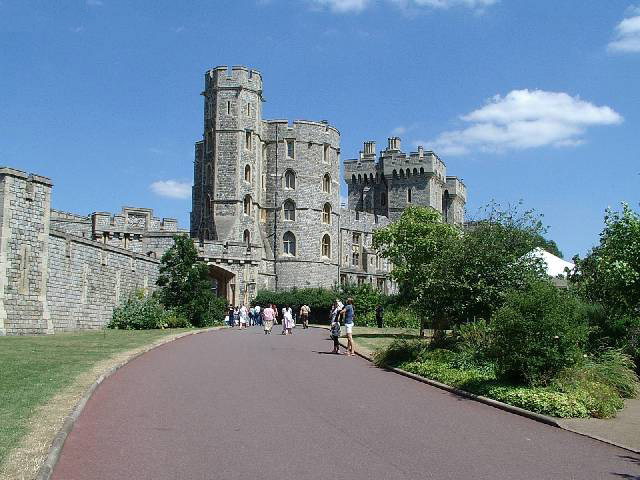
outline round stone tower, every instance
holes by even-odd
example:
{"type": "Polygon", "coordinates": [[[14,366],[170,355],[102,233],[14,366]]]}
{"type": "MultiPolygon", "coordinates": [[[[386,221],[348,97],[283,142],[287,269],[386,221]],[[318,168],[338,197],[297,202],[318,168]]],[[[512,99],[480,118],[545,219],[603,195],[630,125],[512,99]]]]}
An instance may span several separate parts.
{"type": "Polygon", "coordinates": [[[275,251],[274,271],[277,289],[287,289],[295,287],[321,286],[329,287],[337,282],[340,254],[339,250],[340,192],[340,132],[326,122],[294,121],[291,125],[285,120],[265,121],[265,132],[268,143],[266,154],[267,168],[268,213],[264,219],[266,236],[271,239],[271,252],[275,251]]]}
{"type": "Polygon", "coordinates": [[[262,171],[262,79],[259,72],[237,65],[229,69],[224,65],[205,72],[204,107],[204,129],[203,140],[197,143],[194,167],[194,182],[192,198],[191,235],[202,240],[220,240],[245,243],[249,246],[259,239],[258,226],[262,171]]]}

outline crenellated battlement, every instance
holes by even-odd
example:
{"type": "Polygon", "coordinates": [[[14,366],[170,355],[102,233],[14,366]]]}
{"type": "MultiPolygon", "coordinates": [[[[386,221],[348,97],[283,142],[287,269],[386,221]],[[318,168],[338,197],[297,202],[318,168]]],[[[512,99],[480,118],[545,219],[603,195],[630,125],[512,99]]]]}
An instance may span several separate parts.
{"type": "Polygon", "coordinates": [[[446,186],[449,196],[457,196],[461,198],[466,201],[467,196],[467,192],[466,187],[462,180],[455,176],[446,176],[446,186]]]}
{"type": "Polygon", "coordinates": [[[205,73],[205,90],[214,89],[231,88],[236,89],[241,88],[253,90],[262,93],[262,77],[259,71],[242,66],[234,66],[229,69],[228,66],[218,66],[205,73]]]}

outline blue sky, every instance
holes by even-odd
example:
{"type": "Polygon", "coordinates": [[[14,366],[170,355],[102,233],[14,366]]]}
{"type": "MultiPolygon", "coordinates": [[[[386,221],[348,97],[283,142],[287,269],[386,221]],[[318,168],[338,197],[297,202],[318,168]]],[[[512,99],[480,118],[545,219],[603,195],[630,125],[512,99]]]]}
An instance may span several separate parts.
{"type": "Polygon", "coordinates": [[[153,207],[158,216],[175,217],[187,228],[191,198],[174,198],[192,178],[193,143],[201,137],[203,73],[216,65],[247,65],[263,72],[266,118],[328,120],[342,132],[342,158],[356,158],[364,140],[376,140],[380,149],[390,135],[399,134],[405,150],[414,150],[417,143],[436,150],[447,165],[449,174],[461,176],[469,188],[469,213],[493,199],[505,205],[523,199],[526,207],[538,209],[566,257],[585,252],[598,241],[605,208],[626,201],[638,208],[640,175],[640,5],[618,0],[549,1],[499,0],[205,0],[194,1],[66,0],[54,1],[0,0],[0,164],[53,177],[54,185],[53,207],[76,212],[119,211],[122,205],[153,207]],[[175,188],[151,189],[153,182],[172,182],[175,188]]]}

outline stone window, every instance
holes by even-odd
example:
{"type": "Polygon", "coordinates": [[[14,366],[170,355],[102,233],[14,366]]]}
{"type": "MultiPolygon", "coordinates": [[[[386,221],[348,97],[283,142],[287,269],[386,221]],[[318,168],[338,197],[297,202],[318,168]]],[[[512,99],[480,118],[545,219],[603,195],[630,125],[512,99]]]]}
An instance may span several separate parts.
{"type": "Polygon", "coordinates": [[[244,198],[243,207],[243,211],[245,215],[250,215],[251,213],[251,197],[250,195],[246,195],[244,198]]]}
{"type": "Polygon", "coordinates": [[[261,186],[263,191],[266,191],[266,174],[262,174],[261,177],[261,186]]]}
{"type": "Polygon", "coordinates": [[[291,171],[290,169],[285,172],[285,188],[290,189],[295,189],[296,187],[296,178],[295,174],[292,169],[291,171]]]}
{"type": "Polygon", "coordinates": [[[227,101],[227,114],[230,115],[231,113],[231,102],[229,101],[227,101]]]}
{"type": "Polygon", "coordinates": [[[410,203],[412,202],[412,190],[410,187],[407,191],[407,202],[410,203]]]}
{"type": "Polygon", "coordinates": [[[251,183],[251,169],[250,165],[246,165],[244,171],[244,181],[250,183],[251,183]]]}
{"type": "Polygon", "coordinates": [[[295,212],[296,210],[294,201],[290,199],[289,199],[284,202],[284,219],[290,221],[295,221],[295,212]]]}
{"type": "Polygon", "coordinates": [[[262,223],[266,223],[267,221],[267,210],[263,208],[261,209],[260,210],[260,220],[262,223]]]}
{"type": "Polygon", "coordinates": [[[250,150],[251,148],[251,144],[252,136],[251,131],[246,131],[245,134],[245,149],[250,150]]]}
{"type": "Polygon", "coordinates": [[[330,193],[331,187],[331,178],[329,174],[327,173],[326,173],[323,178],[323,192],[328,193],[330,193]]]}
{"type": "Polygon", "coordinates": [[[287,255],[296,256],[296,240],[294,234],[288,230],[283,236],[283,253],[287,255]]]}
{"type": "Polygon", "coordinates": [[[352,265],[357,267],[358,265],[359,267],[360,251],[360,234],[358,233],[353,233],[352,250],[352,265]]]}
{"type": "Polygon", "coordinates": [[[250,232],[248,229],[244,231],[243,236],[243,244],[248,248],[250,247],[250,243],[251,241],[250,236],[250,232]]]}
{"type": "Polygon", "coordinates": [[[357,284],[360,285],[364,285],[365,281],[366,281],[366,277],[362,276],[358,276],[357,280],[357,284]]]}
{"type": "Polygon", "coordinates": [[[291,159],[295,158],[295,141],[292,139],[288,139],[290,140],[286,140],[287,152],[287,157],[291,159]]]}
{"type": "Polygon", "coordinates": [[[326,224],[331,224],[331,217],[332,209],[330,204],[329,203],[325,203],[323,208],[322,217],[322,222],[326,224]]]}
{"type": "Polygon", "coordinates": [[[250,103],[247,103],[247,116],[251,116],[251,114],[250,103]]]}
{"type": "Polygon", "coordinates": [[[352,182],[354,185],[357,181],[355,174],[353,174],[352,177],[352,182]]]}
{"type": "Polygon", "coordinates": [[[322,238],[322,256],[330,258],[331,256],[331,240],[329,235],[325,234],[322,238]]]}
{"type": "Polygon", "coordinates": [[[324,163],[328,163],[329,161],[329,145],[325,144],[323,150],[323,161],[324,163]]]}

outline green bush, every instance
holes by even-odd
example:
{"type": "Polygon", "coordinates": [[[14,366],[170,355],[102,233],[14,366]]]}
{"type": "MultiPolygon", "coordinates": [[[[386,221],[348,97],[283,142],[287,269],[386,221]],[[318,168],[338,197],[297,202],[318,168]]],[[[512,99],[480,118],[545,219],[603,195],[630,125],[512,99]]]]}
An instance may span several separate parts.
{"type": "Polygon", "coordinates": [[[461,358],[464,362],[472,365],[475,364],[481,365],[491,361],[491,357],[493,345],[493,333],[489,323],[482,319],[475,321],[455,326],[452,335],[456,341],[455,348],[461,358]]]}
{"type": "Polygon", "coordinates": [[[405,362],[410,362],[418,359],[421,354],[428,346],[423,340],[416,340],[396,339],[386,348],[378,350],[374,353],[374,363],[378,366],[382,367],[387,366],[396,366],[405,362]]]}
{"type": "MultiPolygon", "coordinates": [[[[400,307],[392,305],[383,310],[383,328],[408,328],[419,329],[419,320],[415,314],[411,309],[404,307],[400,307]]],[[[363,315],[358,314],[356,321],[356,326],[377,327],[375,312],[374,310],[363,315]]]]}
{"type": "Polygon", "coordinates": [[[106,327],[116,329],[137,330],[163,328],[165,316],[165,312],[164,308],[155,296],[146,296],[141,292],[136,292],[127,298],[124,303],[113,310],[112,319],[106,327]]]}
{"type": "Polygon", "coordinates": [[[547,281],[533,281],[526,290],[509,294],[503,307],[499,309],[492,320],[493,340],[493,349],[499,378],[534,385],[546,385],[561,369],[573,366],[582,358],[583,350],[587,340],[588,331],[585,318],[581,313],[579,300],[567,292],[557,288],[547,281]]]}
{"type": "Polygon", "coordinates": [[[173,310],[170,310],[165,312],[163,319],[163,328],[191,328],[192,326],[186,318],[186,317],[177,311],[173,310]]]}

